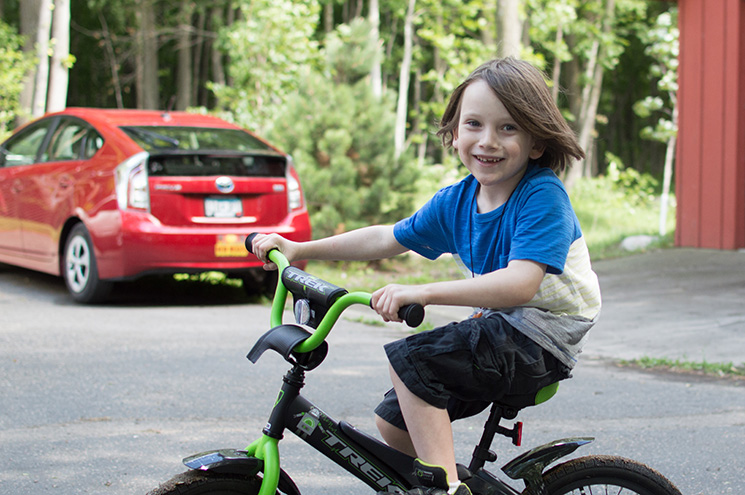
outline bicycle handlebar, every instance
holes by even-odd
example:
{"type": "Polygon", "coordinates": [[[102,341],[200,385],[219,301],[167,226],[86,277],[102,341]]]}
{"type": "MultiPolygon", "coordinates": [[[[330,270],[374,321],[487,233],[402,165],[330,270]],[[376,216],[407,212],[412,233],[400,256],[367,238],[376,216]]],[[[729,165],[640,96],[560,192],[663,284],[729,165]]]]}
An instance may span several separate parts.
{"type": "MultiPolygon", "coordinates": [[[[347,293],[339,298],[330,306],[327,316],[322,321],[314,335],[319,333],[324,334],[319,340],[323,340],[344,309],[353,304],[366,304],[371,307],[371,294],[364,292],[347,293]],[[328,316],[330,318],[327,325],[323,325],[328,316]]],[[[400,307],[398,315],[410,328],[418,327],[424,319],[424,309],[422,305],[416,303],[400,307]]],[[[272,324],[276,326],[282,324],[282,315],[287,294],[287,290],[280,275],[272,307],[272,324]]],[[[269,259],[277,265],[281,274],[290,265],[287,259],[279,250],[273,249],[268,254],[269,259]]],[[[258,233],[252,233],[247,236],[245,246],[250,253],[254,255],[252,244],[254,239],[258,233]]]]}

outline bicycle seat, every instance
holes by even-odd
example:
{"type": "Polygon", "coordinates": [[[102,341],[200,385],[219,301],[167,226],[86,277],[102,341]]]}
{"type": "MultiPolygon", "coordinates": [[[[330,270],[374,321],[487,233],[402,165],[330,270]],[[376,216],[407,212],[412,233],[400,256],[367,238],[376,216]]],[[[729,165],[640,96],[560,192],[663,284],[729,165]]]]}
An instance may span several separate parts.
{"type": "Polygon", "coordinates": [[[526,394],[512,394],[504,396],[494,403],[504,408],[519,410],[523,408],[540,404],[547,401],[557,393],[559,386],[559,382],[554,382],[540,389],[536,393],[526,394]]]}

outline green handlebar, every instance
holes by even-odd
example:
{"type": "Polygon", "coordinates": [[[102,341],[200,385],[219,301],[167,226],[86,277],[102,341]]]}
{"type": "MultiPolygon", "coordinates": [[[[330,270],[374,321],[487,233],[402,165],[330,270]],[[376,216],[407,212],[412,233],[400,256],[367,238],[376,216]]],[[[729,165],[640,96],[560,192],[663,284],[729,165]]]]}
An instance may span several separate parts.
{"type": "MultiPolygon", "coordinates": [[[[364,292],[355,292],[342,295],[329,309],[317,328],[309,338],[299,344],[294,350],[301,353],[309,352],[321,345],[344,310],[355,304],[370,306],[371,294],[364,292]]],[[[275,249],[268,253],[269,259],[277,265],[279,270],[279,278],[272,305],[271,316],[271,325],[275,327],[282,324],[284,311],[288,292],[282,282],[281,275],[285,268],[290,266],[289,262],[280,251],[275,249]]]]}
{"type": "Polygon", "coordinates": [[[285,268],[289,267],[290,264],[285,256],[278,249],[273,249],[268,254],[269,259],[278,266],[278,281],[273,300],[270,320],[273,328],[282,324],[282,319],[288,291],[283,284],[281,279],[281,275],[285,268]]]}
{"type": "MultiPolygon", "coordinates": [[[[311,336],[299,344],[294,348],[294,352],[305,353],[312,351],[321,345],[328,335],[343,311],[349,307],[356,304],[371,306],[372,293],[364,292],[344,293],[334,301],[311,336]]],[[[279,278],[272,305],[271,316],[271,326],[276,327],[282,325],[288,291],[282,280],[282,272],[291,265],[286,258],[279,250],[275,249],[268,252],[268,258],[278,266],[279,278]]],[[[416,327],[421,323],[424,317],[424,311],[421,305],[414,304],[400,308],[399,316],[411,326],[416,327]]]]}

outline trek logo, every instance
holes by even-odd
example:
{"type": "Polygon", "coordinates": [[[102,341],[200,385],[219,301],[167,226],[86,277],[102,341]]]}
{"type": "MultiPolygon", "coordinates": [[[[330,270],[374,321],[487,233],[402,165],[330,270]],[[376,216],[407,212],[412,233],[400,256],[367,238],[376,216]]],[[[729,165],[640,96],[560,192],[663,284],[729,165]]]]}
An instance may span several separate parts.
{"type": "Polygon", "coordinates": [[[328,436],[324,441],[327,445],[333,449],[340,457],[344,459],[374,482],[385,491],[392,491],[395,487],[392,480],[387,477],[355,451],[349,447],[341,440],[327,431],[328,436]]]}
{"type": "Polygon", "coordinates": [[[289,271],[286,276],[289,280],[305,286],[321,294],[325,294],[329,286],[321,280],[315,277],[305,274],[289,271]]]}

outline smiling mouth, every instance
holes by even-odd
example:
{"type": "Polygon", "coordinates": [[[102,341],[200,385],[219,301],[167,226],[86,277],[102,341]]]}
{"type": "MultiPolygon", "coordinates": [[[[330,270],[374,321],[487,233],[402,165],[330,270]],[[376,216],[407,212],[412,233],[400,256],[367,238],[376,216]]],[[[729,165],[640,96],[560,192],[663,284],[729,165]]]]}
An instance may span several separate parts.
{"type": "Polygon", "coordinates": [[[475,154],[474,158],[480,162],[490,164],[494,164],[503,161],[503,158],[494,157],[476,156],[475,154]]]}

